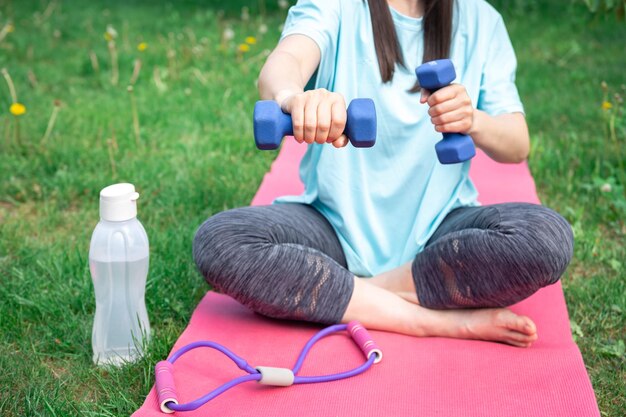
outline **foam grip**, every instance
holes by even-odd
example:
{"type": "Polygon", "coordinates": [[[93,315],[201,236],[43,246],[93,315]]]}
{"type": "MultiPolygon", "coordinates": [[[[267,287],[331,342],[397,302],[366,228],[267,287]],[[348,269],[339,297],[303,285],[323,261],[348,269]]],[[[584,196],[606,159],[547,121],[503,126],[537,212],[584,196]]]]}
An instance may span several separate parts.
{"type": "MultiPolygon", "coordinates": [[[[462,162],[471,159],[475,154],[475,146],[470,136],[459,133],[445,133],[442,140],[436,144],[436,150],[439,161],[443,164],[452,164],[462,162]]],[[[425,63],[421,65],[415,70],[420,86],[432,92],[449,85],[456,77],[455,67],[450,59],[442,59],[425,63]]]]}
{"type": "Polygon", "coordinates": [[[261,374],[261,378],[258,382],[259,384],[275,386],[290,386],[294,384],[295,377],[293,371],[287,368],[282,368],[262,366],[257,366],[255,369],[261,374]]]}
{"type": "Polygon", "coordinates": [[[369,333],[359,321],[352,321],[347,324],[347,329],[353,340],[362,351],[368,360],[372,354],[376,355],[375,363],[382,361],[382,352],[373,340],[369,333]]]}
{"type": "MultiPolygon", "coordinates": [[[[277,103],[272,100],[262,100],[255,103],[253,118],[253,126],[255,142],[258,149],[265,150],[272,150],[278,148],[284,136],[293,135],[293,126],[291,116],[283,112],[277,103]]],[[[371,147],[375,145],[377,127],[375,106],[372,99],[353,99],[347,110],[347,116],[346,127],[344,132],[353,146],[358,148],[371,147]]]]}
{"type": "Polygon", "coordinates": [[[171,413],[175,412],[166,406],[168,402],[173,402],[174,404],[178,404],[178,400],[177,398],[173,375],[173,365],[168,361],[159,361],[155,367],[156,391],[161,411],[165,413],[171,413]]]}

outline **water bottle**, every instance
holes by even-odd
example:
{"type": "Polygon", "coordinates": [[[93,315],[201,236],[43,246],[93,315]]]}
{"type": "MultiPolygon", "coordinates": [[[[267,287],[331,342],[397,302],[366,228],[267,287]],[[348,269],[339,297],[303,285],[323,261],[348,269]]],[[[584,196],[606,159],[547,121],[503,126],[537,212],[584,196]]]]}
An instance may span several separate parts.
{"type": "Polygon", "coordinates": [[[145,303],[145,290],[149,261],[149,245],[147,235],[142,225],[136,218],[137,212],[136,202],[139,196],[133,184],[124,183],[107,186],[100,193],[100,220],[92,235],[89,254],[89,264],[95,292],[96,306],[92,335],[93,361],[99,365],[120,365],[134,361],[143,355],[143,349],[150,337],[150,328],[145,303]]]}

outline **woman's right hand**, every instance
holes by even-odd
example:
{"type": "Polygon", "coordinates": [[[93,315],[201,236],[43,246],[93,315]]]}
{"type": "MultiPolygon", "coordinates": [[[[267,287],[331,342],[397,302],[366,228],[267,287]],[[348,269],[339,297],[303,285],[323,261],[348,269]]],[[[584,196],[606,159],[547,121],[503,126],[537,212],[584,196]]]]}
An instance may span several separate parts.
{"type": "Polygon", "coordinates": [[[299,93],[280,92],[276,98],[283,111],[291,115],[293,126],[294,137],[298,143],[306,142],[307,144],[316,143],[330,143],[337,148],[345,147],[349,141],[344,133],[347,117],[345,101],[342,95],[323,89],[317,89],[299,93]]]}

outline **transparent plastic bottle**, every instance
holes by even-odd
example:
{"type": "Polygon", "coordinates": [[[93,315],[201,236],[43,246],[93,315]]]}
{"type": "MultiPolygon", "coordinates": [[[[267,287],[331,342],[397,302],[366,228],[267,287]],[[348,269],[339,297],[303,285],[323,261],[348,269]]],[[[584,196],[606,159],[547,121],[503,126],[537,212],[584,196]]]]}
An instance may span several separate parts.
{"type": "Polygon", "coordinates": [[[142,225],[137,219],[136,201],[139,196],[132,184],[125,183],[112,185],[103,189],[100,194],[100,220],[92,235],[89,254],[89,262],[96,298],[96,308],[92,336],[93,362],[99,365],[119,365],[134,361],[143,355],[143,349],[150,337],[150,327],[145,304],[145,289],[149,263],[149,245],[147,235],[142,225]]]}

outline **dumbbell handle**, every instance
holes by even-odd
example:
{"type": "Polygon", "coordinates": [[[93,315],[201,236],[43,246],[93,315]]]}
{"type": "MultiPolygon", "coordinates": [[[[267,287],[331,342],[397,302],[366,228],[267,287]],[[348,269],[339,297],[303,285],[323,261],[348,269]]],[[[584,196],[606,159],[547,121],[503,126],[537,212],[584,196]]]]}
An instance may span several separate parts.
{"type": "MultiPolygon", "coordinates": [[[[473,141],[470,136],[460,133],[444,133],[441,141],[437,143],[435,147],[439,161],[443,164],[452,164],[462,162],[472,158],[475,154],[475,149],[473,141]]],[[[426,89],[433,93],[442,88],[449,85],[457,77],[452,62],[448,59],[442,59],[425,63],[419,66],[415,72],[421,87],[426,89]]]]}
{"type": "MultiPolygon", "coordinates": [[[[282,112],[278,104],[272,100],[263,100],[257,102],[254,109],[254,134],[257,147],[263,150],[277,149],[283,137],[289,135],[293,135],[293,124],[291,115],[282,112]]],[[[348,107],[346,125],[344,132],[354,147],[371,147],[375,144],[376,136],[376,115],[374,103],[371,99],[354,99],[348,107]]]]}

